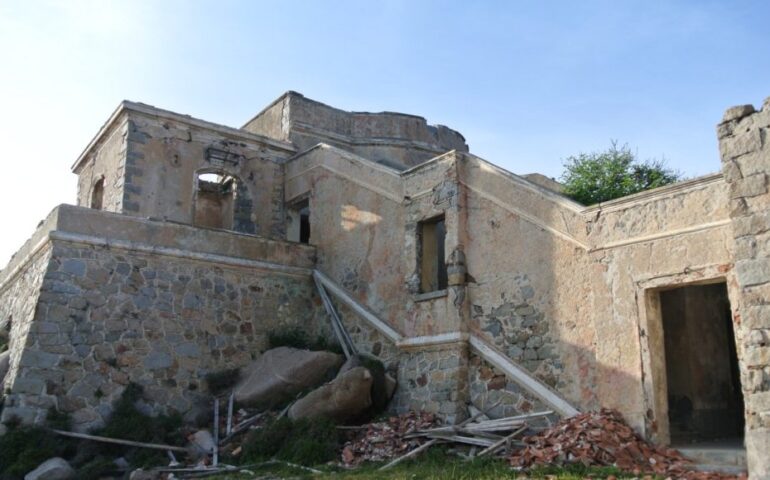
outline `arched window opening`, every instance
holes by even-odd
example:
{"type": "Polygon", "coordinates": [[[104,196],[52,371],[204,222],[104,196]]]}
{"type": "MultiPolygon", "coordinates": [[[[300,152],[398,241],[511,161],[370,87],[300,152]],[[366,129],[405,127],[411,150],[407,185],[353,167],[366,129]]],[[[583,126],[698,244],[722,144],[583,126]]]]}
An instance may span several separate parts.
{"type": "Polygon", "coordinates": [[[104,184],[104,178],[102,177],[95,183],[92,189],[91,198],[91,205],[90,205],[92,209],[103,210],[104,184]]]}
{"type": "Polygon", "coordinates": [[[238,182],[234,177],[224,173],[212,172],[200,173],[197,177],[194,210],[194,225],[204,227],[226,229],[233,229],[236,206],[238,199],[238,182]]]}

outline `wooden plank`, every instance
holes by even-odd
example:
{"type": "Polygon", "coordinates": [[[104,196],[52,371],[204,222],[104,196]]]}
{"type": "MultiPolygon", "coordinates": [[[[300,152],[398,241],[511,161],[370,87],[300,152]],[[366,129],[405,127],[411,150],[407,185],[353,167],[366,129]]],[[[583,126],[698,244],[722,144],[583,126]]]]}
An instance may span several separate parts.
{"type": "Polygon", "coordinates": [[[182,447],[160,444],[149,443],[105,437],[53,429],[52,432],[59,435],[74,438],[86,440],[130,446],[142,448],[173,451],[186,453],[187,449],[182,447]]]}
{"type": "Polygon", "coordinates": [[[332,328],[339,343],[342,348],[345,355],[346,359],[350,359],[352,355],[348,345],[347,340],[340,326],[341,322],[338,323],[338,319],[337,314],[325,289],[323,284],[315,276],[314,279],[320,296],[324,305],[325,309],[330,317],[332,328]]]}
{"type": "Polygon", "coordinates": [[[337,285],[329,278],[318,270],[313,271],[314,278],[323,284],[328,291],[350,308],[363,319],[367,321],[370,325],[381,333],[394,343],[398,343],[404,337],[361,305],[343,289],[337,285]]]}
{"type": "Polygon", "coordinates": [[[553,409],[563,418],[569,418],[579,414],[579,411],[550,388],[538,380],[529,373],[517,365],[511,360],[491,347],[482,339],[475,335],[470,335],[470,345],[484,360],[501,370],[523,388],[553,409]]]}
{"type": "Polygon", "coordinates": [[[501,439],[500,440],[479,453],[478,457],[484,456],[490,453],[493,453],[500,448],[504,446],[508,443],[514,438],[519,435],[526,430],[527,426],[526,425],[512,433],[506,437],[501,439]]]}
{"type": "Polygon", "coordinates": [[[402,456],[392,461],[379,469],[380,471],[388,469],[407,459],[412,457],[429,448],[433,445],[439,441],[439,439],[433,439],[402,456]]]}

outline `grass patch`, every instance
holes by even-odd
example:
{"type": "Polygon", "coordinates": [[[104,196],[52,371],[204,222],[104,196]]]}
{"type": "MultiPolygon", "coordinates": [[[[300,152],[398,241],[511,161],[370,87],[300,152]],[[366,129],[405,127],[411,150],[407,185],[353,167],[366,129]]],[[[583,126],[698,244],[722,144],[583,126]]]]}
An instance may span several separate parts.
{"type": "MultiPolygon", "coordinates": [[[[113,412],[104,427],[94,432],[95,435],[151,443],[161,443],[173,445],[184,445],[185,440],[182,434],[182,427],[183,423],[181,415],[177,414],[152,417],[141,412],[136,408],[136,404],[142,397],[142,388],[135,384],[129,384],[114,406],[113,412]]],[[[166,461],[165,453],[156,450],[140,449],[126,450],[126,446],[99,444],[98,453],[108,456],[124,456],[132,466],[139,467],[160,465],[166,461]]]]}
{"type": "MultiPolygon", "coordinates": [[[[550,479],[564,480],[605,479],[610,475],[614,475],[619,479],[631,479],[635,476],[620,474],[616,469],[577,467],[567,469],[557,468],[545,469],[524,473],[511,469],[504,460],[489,458],[475,459],[471,461],[465,461],[447,452],[446,447],[434,447],[415,459],[406,461],[386,471],[378,471],[382,464],[368,464],[352,470],[323,465],[314,467],[325,473],[314,475],[308,472],[281,465],[270,466],[248,469],[258,475],[268,475],[280,478],[311,479],[388,480],[478,480],[524,479],[550,479]]],[[[243,480],[247,476],[235,474],[212,477],[216,480],[243,480]]]]}
{"type": "Polygon", "coordinates": [[[44,461],[52,457],[63,456],[68,448],[69,442],[61,440],[40,427],[24,427],[16,425],[10,425],[7,433],[0,438],[0,480],[13,480],[22,479],[28,473],[44,461]]]}
{"type": "Polygon", "coordinates": [[[341,347],[335,342],[328,340],[325,336],[319,335],[312,339],[305,331],[298,327],[293,327],[287,329],[269,332],[268,335],[268,342],[271,349],[284,346],[294,348],[315,351],[328,351],[340,354],[343,353],[341,347]]]}
{"type": "Polygon", "coordinates": [[[241,463],[253,463],[268,460],[274,458],[304,465],[315,465],[325,463],[337,457],[339,446],[339,433],[331,421],[324,419],[304,419],[293,421],[285,417],[273,422],[261,429],[251,432],[244,443],[241,458],[241,463]]]}

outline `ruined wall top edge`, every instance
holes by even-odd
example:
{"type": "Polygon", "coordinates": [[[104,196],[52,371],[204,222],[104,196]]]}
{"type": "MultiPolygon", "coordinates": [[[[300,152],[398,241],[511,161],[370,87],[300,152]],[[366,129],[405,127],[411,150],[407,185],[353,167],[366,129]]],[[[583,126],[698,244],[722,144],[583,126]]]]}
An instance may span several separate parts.
{"type": "Polygon", "coordinates": [[[424,117],[409,114],[390,112],[350,112],[335,108],[305,97],[297,92],[287,92],[244,125],[243,130],[284,141],[289,139],[293,128],[322,134],[326,132],[359,141],[368,139],[377,140],[388,139],[417,142],[428,145],[440,152],[451,150],[468,151],[469,149],[461,133],[442,125],[429,125],[424,117]]]}
{"type": "Polygon", "coordinates": [[[265,135],[196,118],[189,115],[181,114],[142,103],[124,100],[117,107],[78,157],[70,169],[76,174],[92,152],[109,135],[112,130],[118,126],[121,118],[130,113],[134,113],[146,115],[156,118],[169,120],[186,124],[190,126],[219,133],[228,137],[245,141],[261,143],[268,147],[290,153],[295,153],[296,149],[291,143],[265,135]]]}
{"type": "Polygon", "coordinates": [[[38,227],[33,235],[12,258],[8,265],[0,273],[0,289],[32,258],[37,251],[52,239],[89,243],[110,248],[146,250],[149,254],[187,256],[214,263],[233,259],[253,268],[257,264],[264,264],[266,268],[281,269],[290,274],[307,275],[315,265],[316,249],[312,246],[223,230],[201,228],[188,225],[131,216],[64,204],[56,207],[38,227]]]}

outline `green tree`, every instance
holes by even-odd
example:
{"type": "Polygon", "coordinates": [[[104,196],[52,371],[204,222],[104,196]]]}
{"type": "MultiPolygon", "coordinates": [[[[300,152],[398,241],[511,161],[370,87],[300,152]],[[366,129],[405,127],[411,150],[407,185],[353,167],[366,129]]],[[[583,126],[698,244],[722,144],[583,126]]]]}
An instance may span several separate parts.
{"type": "Polygon", "coordinates": [[[564,172],[561,177],[564,188],[564,194],[585,205],[590,205],[614,199],[677,182],[682,179],[681,174],[666,167],[664,160],[655,160],[639,161],[626,143],[620,147],[613,139],[609,148],[603,152],[583,153],[568,157],[564,164],[564,172]]]}

